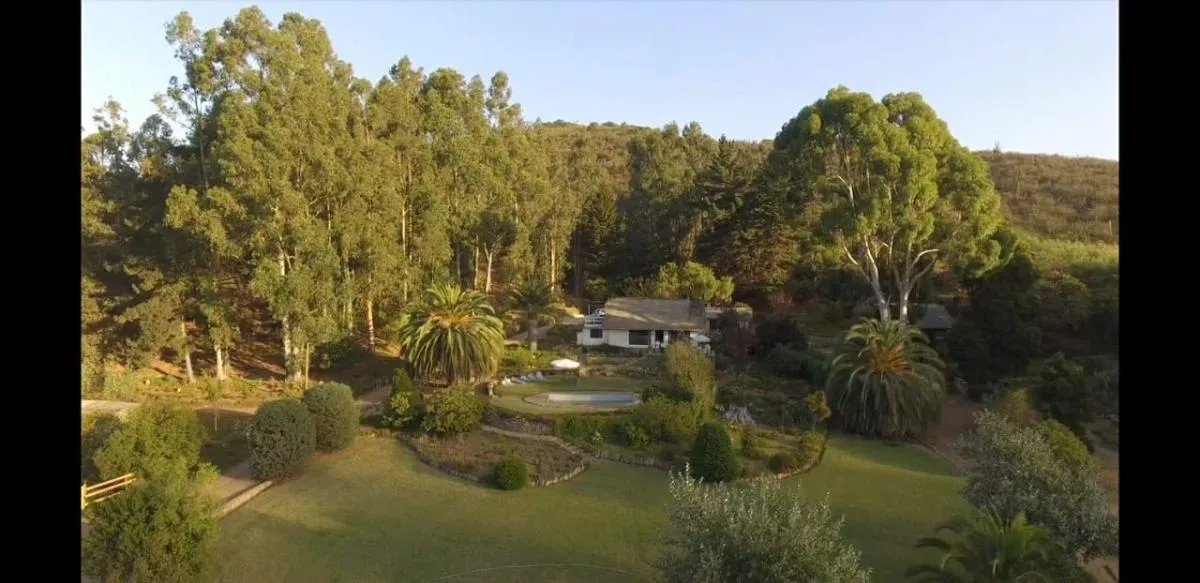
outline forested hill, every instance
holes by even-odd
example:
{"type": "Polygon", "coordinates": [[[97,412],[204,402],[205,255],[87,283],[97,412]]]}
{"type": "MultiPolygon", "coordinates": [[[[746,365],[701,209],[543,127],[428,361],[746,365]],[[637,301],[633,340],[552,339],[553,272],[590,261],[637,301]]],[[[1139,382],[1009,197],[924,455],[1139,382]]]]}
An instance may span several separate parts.
{"type": "MultiPolygon", "coordinates": [[[[1119,243],[1119,162],[1110,160],[1042,154],[989,151],[975,152],[988,163],[991,178],[1004,201],[1005,213],[1012,225],[1018,229],[1044,238],[1084,242],[1119,243]]],[[[630,144],[636,136],[656,134],[660,129],[609,122],[584,125],[559,120],[535,124],[556,149],[569,150],[573,144],[585,143],[596,152],[605,170],[605,175],[614,189],[628,190],[630,176],[630,144]]],[[[770,140],[764,140],[749,147],[759,150],[764,157],[770,146],[770,140]]]]}
{"type": "Polygon", "coordinates": [[[1049,238],[1088,242],[1119,243],[1119,162],[1093,158],[1080,158],[1040,154],[1002,153],[986,151],[977,153],[988,163],[991,177],[1003,199],[1006,213],[1011,223],[1022,230],[1049,238]]]}

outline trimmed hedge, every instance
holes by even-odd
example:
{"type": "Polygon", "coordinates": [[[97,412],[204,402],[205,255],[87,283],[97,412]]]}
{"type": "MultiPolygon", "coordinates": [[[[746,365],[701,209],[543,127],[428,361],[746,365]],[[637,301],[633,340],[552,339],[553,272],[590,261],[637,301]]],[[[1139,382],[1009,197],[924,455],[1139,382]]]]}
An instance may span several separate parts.
{"type": "Polygon", "coordinates": [[[528,483],[528,470],[526,462],[522,458],[510,457],[500,461],[495,468],[495,483],[500,489],[509,491],[523,489],[528,483]]]}
{"type": "Polygon", "coordinates": [[[320,451],[327,452],[340,450],[350,445],[358,435],[360,412],[349,386],[339,383],[323,383],[313,387],[304,393],[302,401],[312,416],[315,429],[316,448],[320,451]]]}
{"type": "Polygon", "coordinates": [[[250,467],[252,475],[258,480],[287,476],[300,471],[313,455],[316,448],[316,428],[313,418],[305,404],[296,399],[279,399],[262,404],[250,422],[247,437],[250,453],[250,467]]]}
{"type": "Polygon", "coordinates": [[[706,482],[724,482],[733,480],[739,477],[741,473],[740,462],[735,453],[732,441],[724,425],[717,422],[707,422],[700,427],[690,458],[691,469],[694,476],[706,482]]]}

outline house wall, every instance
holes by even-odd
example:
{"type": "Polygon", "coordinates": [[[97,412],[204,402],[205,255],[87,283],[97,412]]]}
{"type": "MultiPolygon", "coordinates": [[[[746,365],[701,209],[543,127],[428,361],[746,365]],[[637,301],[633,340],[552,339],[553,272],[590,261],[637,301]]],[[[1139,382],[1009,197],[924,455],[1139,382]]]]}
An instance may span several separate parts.
{"type": "Polygon", "coordinates": [[[610,331],[602,330],[602,334],[601,338],[592,338],[590,334],[590,329],[584,329],[577,333],[577,345],[584,346],[594,346],[606,344],[610,331]]]}
{"type": "MultiPolygon", "coordinates": [[[[581,346],[595,346],[605,344],[622,348],[647,349],[651,347],[650,345],[630,345],[629,340],[629,330],[617,329],[609,329],[603,330],[603,334],[601,338],[591,338],[588,330],[585,329],[577,333],[577,344],[581,346]]],[[[664,331],[661,345],[664,349],[670,342],[670,332],[664,331]]],[[[650,341],[651,345],[654,343],[655,331],[650,330],[650,341]]]]}

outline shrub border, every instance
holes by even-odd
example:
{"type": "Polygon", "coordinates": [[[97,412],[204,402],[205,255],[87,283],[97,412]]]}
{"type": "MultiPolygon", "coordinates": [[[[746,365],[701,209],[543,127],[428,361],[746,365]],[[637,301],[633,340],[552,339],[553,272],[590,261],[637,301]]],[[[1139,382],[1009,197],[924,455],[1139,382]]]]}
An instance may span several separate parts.
{"type": "MultiPolygon", "coordinates": [[[[628,455],[598,447],[582,450],[551,434],[531,433],[492,426],[485,423],[480,427],[484,430],[519,438],[550,439],[570,450],[579,452],[588,457],[632,465],[670,471],[679,469],[679,465],[664,461],[652,456],[628,455]]],[[[829,434],[825,431],[821,451],[815,460],[807,466],[794,470],[777,474],[770,472],[753,478],[740,478],[736,481],[753,483],[772,478],[783,479],[808,472],[820,465],[823,460],[828,442],[829,434]]],[[[515,423],[536,425],[554,421],[538,416],[533,416],[497,407],[489,407],[490,410],[496,410],[500,417],[509,423],[509,418],[516,418],[515,423]]],[[[602,417],[619,415],[612,412],[581,413],[581,415],[602,417]]]]}
{"type": "MultiPolygon", "coordinates": [[[[578,465],[565,473],[543,480],[530,476],[528,485],[532,487],[546,487],[567,481],[579,475],[589,467],[588,455],[579,449],[564,442],[555,436],[547,435],[538,435],[506,430],[482,424],[480,428],[484,432],[502,435],[522,440],[543,441],[553,443],[568,452],[583,457],[578,465]]],[[[458,478],[477,483],[490,484],[487,477],[477,477],[455,469],[442,467],[433,458],[422,453],[417,446],[419,442],[429,438],[423,436],[402,436],[401,440],[423,463],[432,468],[458,478]]]]}

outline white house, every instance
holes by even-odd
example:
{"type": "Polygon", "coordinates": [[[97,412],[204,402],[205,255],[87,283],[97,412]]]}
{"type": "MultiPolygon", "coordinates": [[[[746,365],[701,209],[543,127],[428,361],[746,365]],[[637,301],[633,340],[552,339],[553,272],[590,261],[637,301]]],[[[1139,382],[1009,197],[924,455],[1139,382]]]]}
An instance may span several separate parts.
{"type": "Polygon", "coordinates": [[[710,333],[724,309],[707,306],[702,301],[683,299],[658,299],[621,297],[609,299],[603,308],[585,317],[583,329],[577,334],[577,344],[583,346],[609,345],[625,348],[651,348],[655,346],[666,347],[670,342],[710,333]]]}

